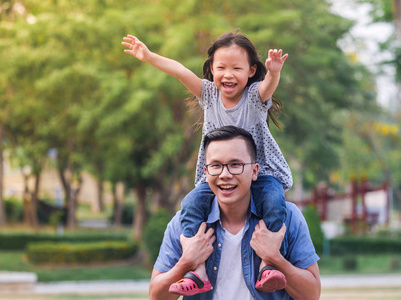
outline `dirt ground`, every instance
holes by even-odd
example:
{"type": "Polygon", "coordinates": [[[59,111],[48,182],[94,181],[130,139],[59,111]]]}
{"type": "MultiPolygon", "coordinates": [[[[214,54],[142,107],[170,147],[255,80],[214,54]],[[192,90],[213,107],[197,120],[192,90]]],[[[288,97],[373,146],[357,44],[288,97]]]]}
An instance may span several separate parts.
{"type": "Polygon", "coordinates": [[[382,300],[384,299],[389,300],[401,300],[401,286],[398,287],[394,287],[366,288],[330,288],[322,289],[321,297],[320,300],[382,300]]]}

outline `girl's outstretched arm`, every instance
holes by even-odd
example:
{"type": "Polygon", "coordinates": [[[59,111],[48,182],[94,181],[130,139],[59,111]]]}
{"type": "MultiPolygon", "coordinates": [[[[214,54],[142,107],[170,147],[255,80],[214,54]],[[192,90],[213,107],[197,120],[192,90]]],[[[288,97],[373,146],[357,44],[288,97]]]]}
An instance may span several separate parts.
{"type": "Polygon", "coordinates": [[[262,102],[266,102],[272,96],[276,89],[280,79],[280,73],[284,63],[288,56],[288,54],[282,55],[282,50],[273,49],[275,50],[270,49],[268,54],[268,58],[265,63],[265,65],[268,71],[264,79],[258,88],[259,94],[262,102]]]}
{"type": "Polygon", "coordinates": [[[124,42],[121,44],[129,48],[123,51],[134,56],[141,61],[146,62],[150,64],[161,71],[174,77],[180,80],[183,85],[195,96],[199,98],[201,97],[202,85],[202,80],[197,76],[190,70],[185,67],[180,63],[176,61],[159,55],[150,51],[144,43],[140,41],[136,36],[129,35],[123,38],[124,42]]]}

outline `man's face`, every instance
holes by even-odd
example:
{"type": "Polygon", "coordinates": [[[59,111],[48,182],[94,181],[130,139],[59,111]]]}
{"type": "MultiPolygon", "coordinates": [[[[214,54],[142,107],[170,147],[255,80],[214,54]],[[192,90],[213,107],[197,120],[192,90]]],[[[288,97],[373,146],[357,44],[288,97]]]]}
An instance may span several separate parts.
{"type": "MultiPolygon", "coordinates": [[[[231,175],[226,166],[225,165],[221,174],[216,176],[209,175],[205,167],[206,179],[211,189],[217,197],[220,206],[226,206],[230,207],[241,203],[245,205],[249,202],[251,193],[250,189],[252,181],[256,180],[259,168],[259,164],[246,164],[243,173],[239,175],[231,175]]],[[[234,163],[248,163],[253,162],[252,160],[245,141],[241,138],[235,138],[235,139],[219,141],[213,141],[208,145],[206,153],[206,164],[221,163],[221,164],[234,163]]]]}

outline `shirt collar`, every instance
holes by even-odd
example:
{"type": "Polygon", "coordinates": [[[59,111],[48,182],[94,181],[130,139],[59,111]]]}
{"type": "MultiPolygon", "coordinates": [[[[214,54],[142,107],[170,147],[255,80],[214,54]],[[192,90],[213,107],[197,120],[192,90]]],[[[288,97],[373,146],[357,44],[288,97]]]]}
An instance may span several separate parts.
{"type": "MultiPolygon", "coordinates": [[[[215,196],[212,203],[211,210],[208,217],[207,223],[210,224],[220,221],[220,211],[218,203],[217,197],[215,196]]],[[[261,218],[256,211],[256,209],[255,202],[254,204],[252,193],[251,195],[251,204],[250,213],[248,214],[248,218],[250,214],[256,215],[255,216],[260,219],[262,219],[261,218]]]]}

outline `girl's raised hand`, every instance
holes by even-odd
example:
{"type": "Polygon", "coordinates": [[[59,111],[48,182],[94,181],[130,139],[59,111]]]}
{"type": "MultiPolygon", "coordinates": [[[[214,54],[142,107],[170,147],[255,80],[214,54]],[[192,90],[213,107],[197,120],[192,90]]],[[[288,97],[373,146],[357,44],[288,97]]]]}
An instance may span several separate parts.
{"type": "Polygon", "coordinates": [[[137,37],[130,35],[128,35],[122,39],[126,42],[122,42],[122,46],[123,45],[129,48],[130,49],[125,49],[124,52],[130,54],[134,56],[138,59],[142,61],[146,61],[148,56],[150,53],[149,49],[148,49],[144,43],[140,41],[137,37]]]}
{"type": "Polygon", "coordinates": [[[282,49],[277,50],[277,49],[272,50],[271,48],[268,53],[268,59],[266,60],[265,65],[268,71],[274,73],[279,73],[281,70],[284,63],[288,56],[288,54],[286,54],[282,56],[282,49]]]}

